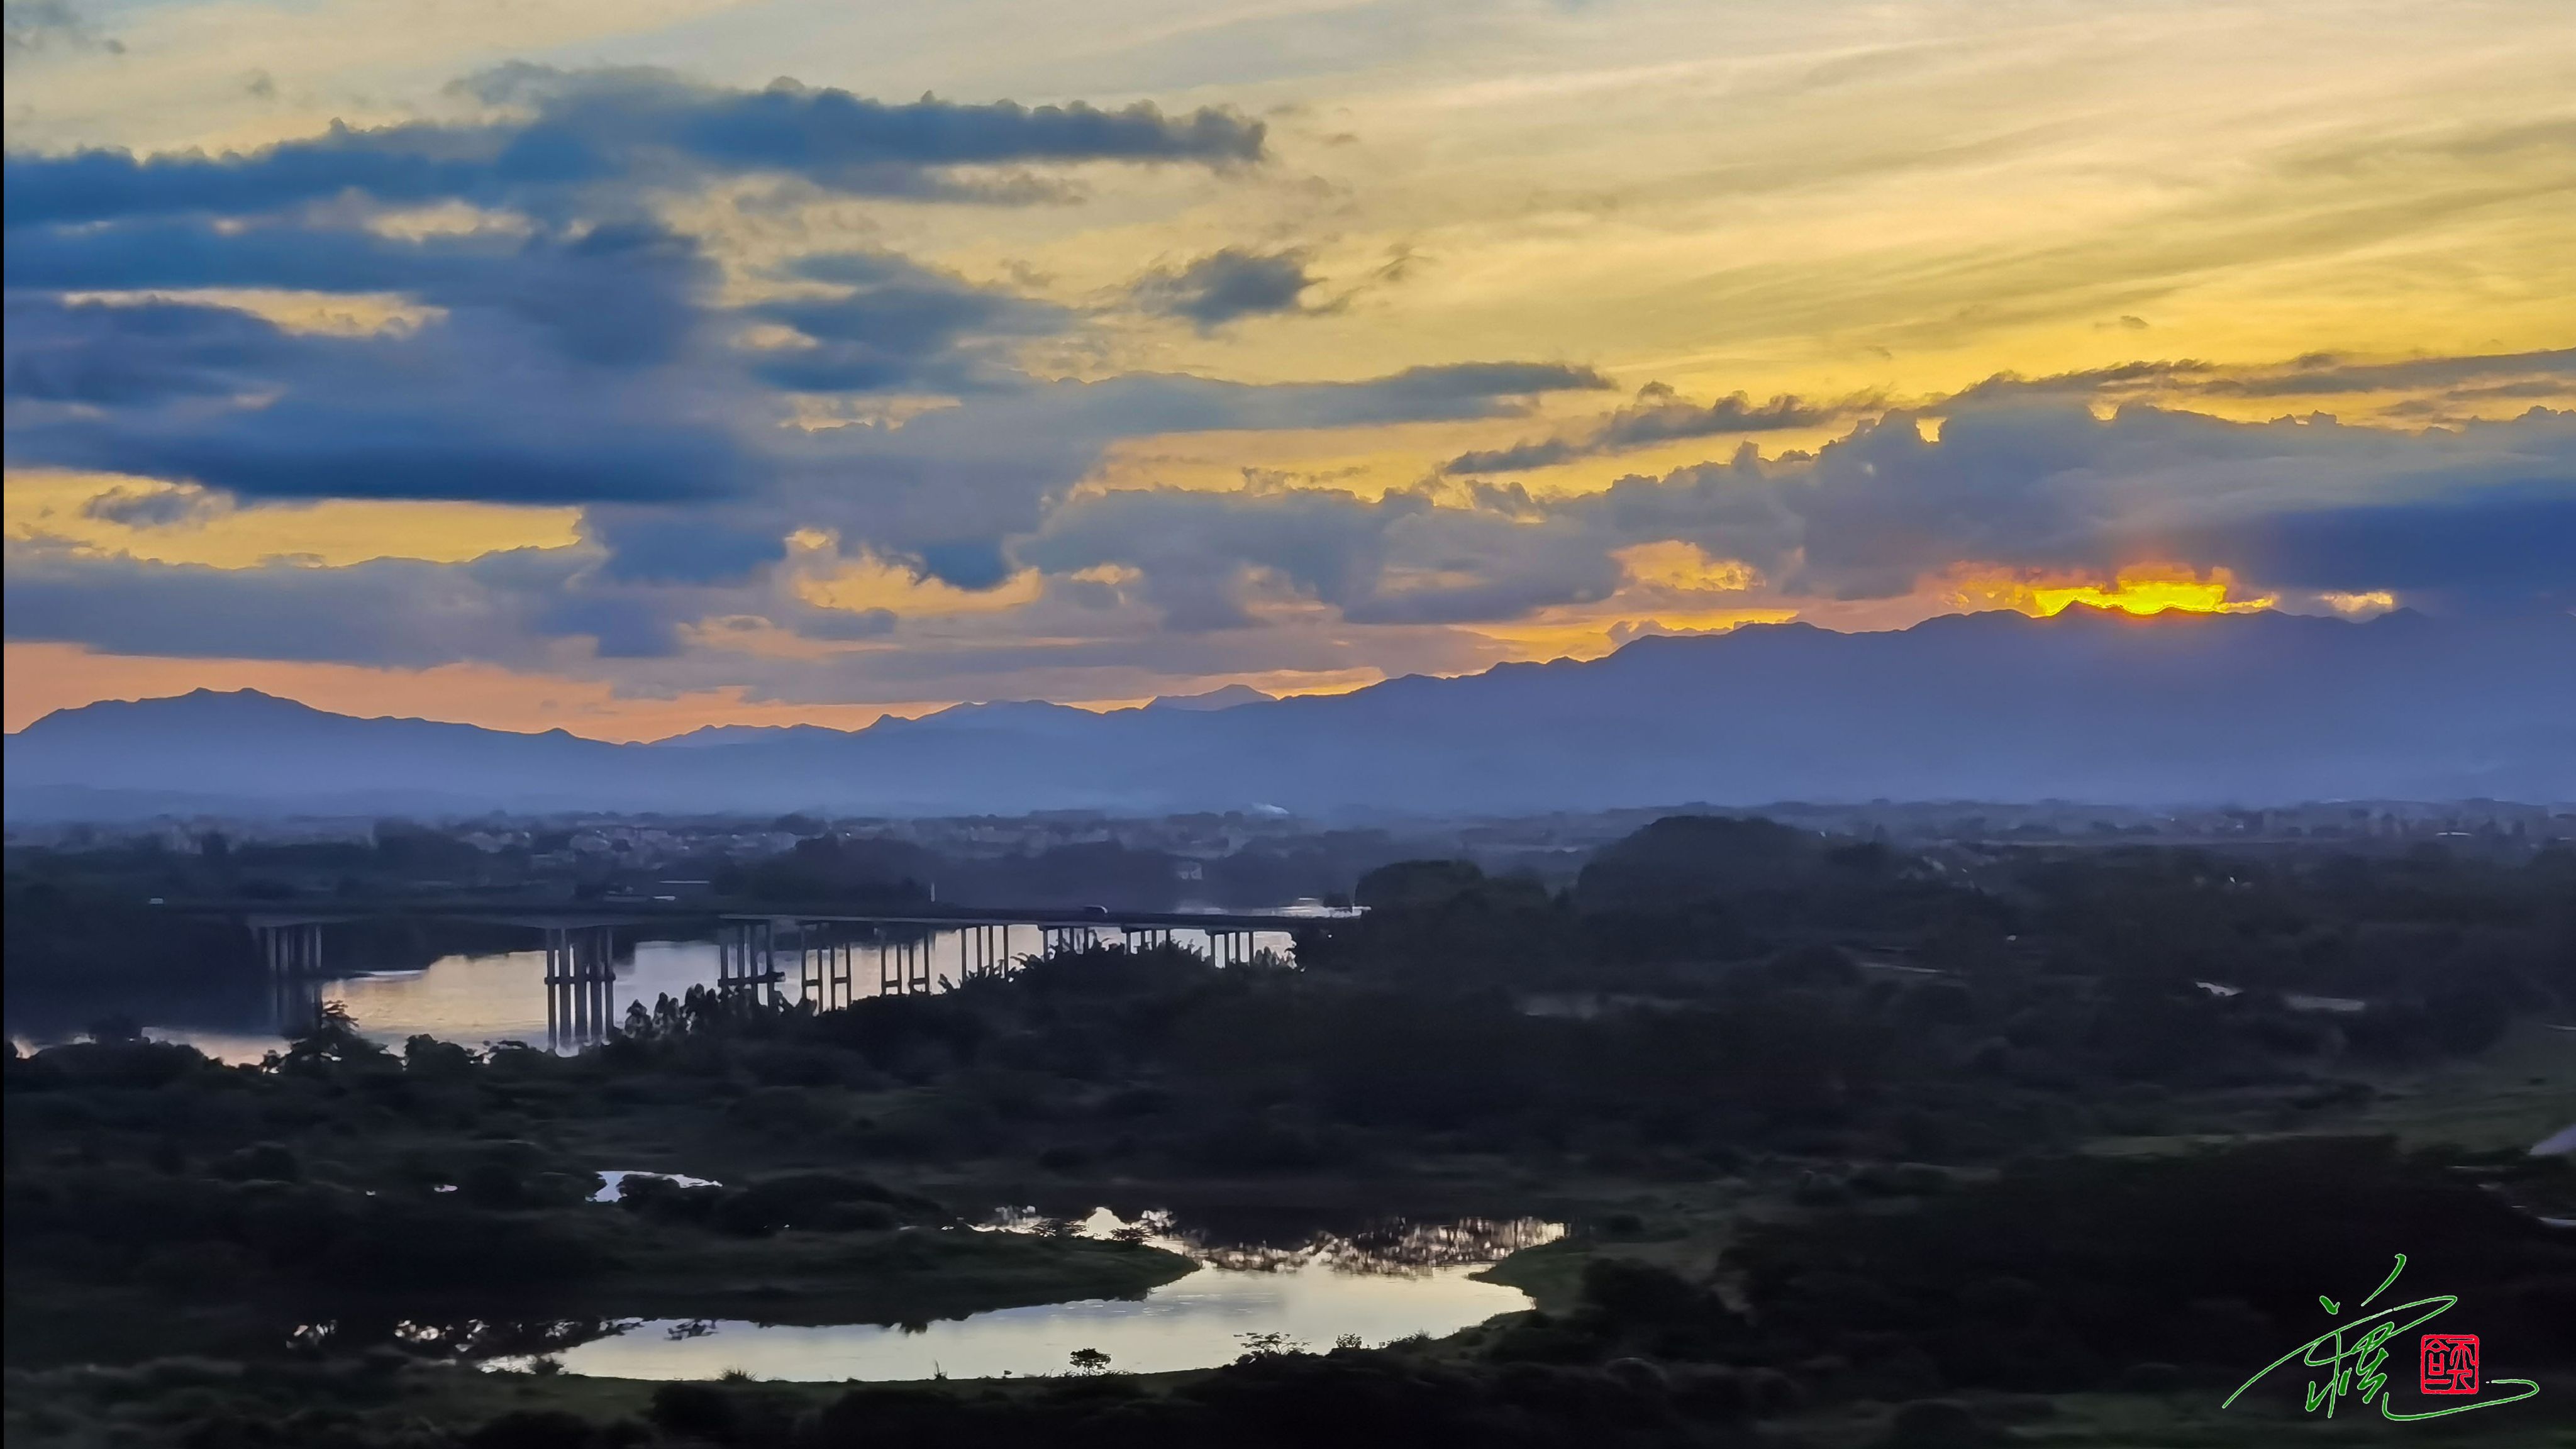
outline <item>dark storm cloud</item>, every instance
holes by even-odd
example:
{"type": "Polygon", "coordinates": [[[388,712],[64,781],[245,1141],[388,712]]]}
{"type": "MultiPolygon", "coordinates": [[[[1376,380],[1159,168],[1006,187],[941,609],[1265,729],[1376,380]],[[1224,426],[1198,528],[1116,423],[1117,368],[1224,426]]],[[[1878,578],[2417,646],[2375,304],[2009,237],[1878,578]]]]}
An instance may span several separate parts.
{"type": "Polygon", "coordinates": [[[956,166],[1101,160],[1222,164],[1256,161],[1263,153],[1263,125],[1218,109],[1168,116],[1147,103],[1110,111],[1087,106],[964,105],[930,99],[897,105],[784,81],[757,92],[715,89],[649,69],[569,72],[515,65],[481,76],[468,87],[487,103],[517,109],[519,118],[453,125],[420,122],[359,130],[336,122],[326,134],[246,153],[143,156],[108,150],[10,158],[4,188],[10,228],[174,214],[260,215],[353,193],[390,205],[453,200],[553,211],[553,197],[601,188],[691,184],[718,175],[788,175],[833,192],[885,195],[974,195],[940,174],[956,166]]]}
{"type": "Polygon", "coordinates": [[[533,343],[544,317],[464,316],[404,338],[294,334],[234,309],[172,303],[73,303],[13,295],[9,305],[6,379],[11,405],[10,462],[108,470],[197,482],[246,497],[455,499],[558,504],[620,499],[667,502],[727,496],[754,480],[730,423],[681,392],[621,369],[602,371],[533,343]]]}
{"type": "Polygon", "coordinates": [[[1448,460],[1440,470],[1447,475],[1485,475],[1532,470],[1555,465],[1585,455],[1587,451],[1574,439],[1556,438],[1519,443],[1500,449],[1471,451],[1448,460]]]}
{"type": "MultiPolygon", "coordinates": [[[[915,193],[960,167],[1119,159],[1221,166],[1260,159],[1262,128],[1227,112],[881,103],[788,85],[738,93],[634,71],[573,74],[522,67],[483,76],[471,88],[507,117],[477,124],[346,128],[246,155],[11,157],[8,166],[8,457],[14,465],[110,470],[190,483],[246,501],[340,497],[583,505],[601,580],[740,589],[781,558],[790,531],[819,526],[964,589],[988,588],[1010,573],[1005,549],[1122,439],[1153,432],[1329,427],[1509,416],[1544,392],[1609,385],[1589,368],[1559,363],[1460,363],[1347,382],[1252,386],[1174,375],[1045,384],[1017,367],[1021,344],[1083,325],[1071,310],[883,252],[841,251],[791,258],[747,279],[768,293],[733,304],[700,240],[655,217],[659,198],[728,175],[779,174],[847,192],[915,193]],[[226,289],[391,296],[402,304],[378,330],[289,328],[226,303],[226,289]],[[452,198],[516,208],[514,221],[460,234],[385,235],[350,197],[380,207],[452,198]],[[902,427],[801,428],[810,400],[891,391],[962,399],[902,427]]],[[[1201,268],[1193,295],[1203,314],[1259,302],[1257,285],[1201,268]]]]}
{"type": "MultiPolygon", "coordinates": [[[[1673,539],[1760,570],[1769,584],[1721,597],[1745,604],[1906,594],[1960,564],[2108,577],[2122,566],[2161,561],[2232,570],[2246,593],[2396,592],[2404,603],[2451,610],[2574,605],[2565,559],[2576,554],[2576,415],[2535,412],[2519,420],[2421,432],[2304,422],[2250,424],[2133,406],[2106,420],[2072,405],[1954,412],[1936,439],[1903,414],[1863,425],[1810,456],[1764,459],[1756,452],[1565,498],[1488,486],[1461,507],[1418,493],[1120,491],[1055,501],[1026,478],[1056,476],[1083,449],[1043,425],[1052,416],[1111,431],[1145,397],[1170,420],[1185,408],[1133,382],[1036,390],[1058,411],[1010,413],[999,432],[959,408],[942,415],[991,449],[957,487],[961,439],[917,441],[915,495],[867,500],[879,530],[844,538],[905,540],[894,553],[961,588],[989,587],[1017,568],[1063,575],[1108,564],[1136,572],[1120,589],[1152,608],[1182,649],[1319,607],[1338,624],[1406,627],[1499,621],[1610,598],[1623,584],[1620,549],[1673,539]],[[1003,527],[996,500],[1023,498],[1025,525],[1003,527]]],[[[832,455],[867,487],[815,491],[776,511],[592,508],[593,547],[500,555],[465,566],[395,563],[346,569],[194,570],[19,548],[8,569],[10,637],[62,639],[136,653],[224,653],[419,665],[445,658],[523,661],[554,639],[589,639],[601,654],[653,655],[675,649],[682,624],[755,616],[815,639],[857,639],[894,633],[896,618],[805,607],[760,567],[791,520],[810,525],[853,492],[883,494],[900,470],[846,451],[832,455]]],[[[993,666],[926,644],[899,665],[926,678],[993,666]]]]}
{"type": "MultiPolygon", "coordinates": [[[[423,667],[462,660],[510,664],[533,664],[543,653],[546,593],[501,581],[508,564],[485,560],[461,566],[386,559],[340,568],[310,568],[281,564],[246,570],[48,556],[13,548],[6,573],[6,628],[10,639],[76,641],[104,651],[187,657],[251,657],[423,667]]],[[[560,587],[565,575],[558,563],[546,583],[560,587]]]]}
{"type": "Polygon", "coordinates": [[[1545,499],[1511,487],[1473,489],[1471,506],[1434,506],[1421,495],[1130,493],[1085,500],[1058,511],[1015,556],[1052,572],[1113,563],[1140,570],[1142,593],[1182,629],[1244,627],[1284,588],[1356,623],[1458,623],[1518,618],[1540,608],[1601,601],[1621,585],[1616,550],[1671,539],[1750,565],[1769,579],[1767,598],[1880,598],[1908,594],[1960,564],[2110,576],[2125,566],[2162,562],[2231,570],[2245,589],[2301,594],[2390,590],[2426,607],[2481,608],[2569,598],[2576,545],[2576,416],[2535,412],[2522,420],[2419,433],[2318,422],[2238,423],[2197,414],[2131,407],[2106,420],[2075,404],[1957,410],[1934,439],[1907,413],[1863,423],[1816,454],[1765,460],[1748,444],[1730,461],[1623,479],[1603,492],[1545,499]]]}
{"type": "Polygon", "coordinates": [[[1468,452],[1451,459],[1441,469],[1448,475],[1487,475],[1540,468],[1576,459],[1683,439],[1814,426],[1862,405],[1863,399],[1836,405],[1820,404],[1784,394],[1758,405],[1741,391],[1703,406],[1679,399],[1671,388],[1657,382],[1640,391],[1638,401],[1578,436],[1532,441],[1497,450],[1468,452]]]}
{"type": "Polygon", "coordinates": [[[1057,502],[1119,441],[1143,435],[1248,429],[1316,429],[1511,415],[1538,393],[1605,385],[1589,369],[1549,363],[1493,363],[1419,368],[1379,378],[1330,383],[1254,385],[1172,375],[1133,375],[1092,382],[1055,382],[973,397],[965,405],[919,416],[899,429],[838,429],[792,442],[778,460],[799,512],[778,527],[818,526],[919,559],[929,574],[970,589],[998,578],[990,552],[1009,538],[1038,531],[1057,502]]]}
{"type": "Polygon", "coordinates": [[[1220,494],[1157,491],[1112,493],[1059,511],[1041,536],[1017,550],[1021,560],[1058,574],[1104,564],[1123,564],[1143,571],[1145,593],[1171,629],[1189,632],[1245,627],[1254,621],[1247,604],[1257,569],[1284,581],[1299,594],[1340,605],[1361,599],[1384,566],[1387,516],[1423,506],[1405,495],[1371,506],[1340,493],[1304,492],[1253,498],[1220,494]]]}
{"type": "Polygon", "coordinates": [[[1657,529],[1766,570],[1786,590],[1847,598],[1892,597],[1959,561],[2101,572],[2152,560],[2231,569],[2250,585],[2323,591],[2430,590],[2466,597],[2567,587],[2563,562],[2553,583],[2545,560],[2576,545],[2564,521],[2576,500],[2576,415],[2535,412],[2520,420],[2417,433],[2313,421],[2239,423],[2187,412],[2130,406],[2103,420],[2079,405],[1956,410],[1933,441],[1904,413],[1863,424],[1810,459],[1740,460],[1630,481],[1569,506],[1608,511],[1619,537],[1657,529]]]}
{"type": "Polygon", "coordinates": [[[591,506],[585,510],[585,534],[608,551],[602,569],[603,576],[635,583],[728,585],[745,582],[784,556],[787,524],[772,508],[716,507],[681,510],[619,502],[591,506]]]}
{"type": "MultiPolygon", "coordinates": [[[[97,302],[70,304],[12,293],[6,304],[5,392],[9,399],[105,408],[248,392],[264,377],[308,355],[308,348],[270,323],[237,311],[166,303],[110,304],[97,302]]],[[[310,351],[328,354],[334,349],[326,342],[310,351]]]]}
{"type": "Polygon", "coordinates": [[[1114,493],[1080,501],[1052,515],[1042,533],[1015,550],[1019,560],[1059,574],[1110,563],[1140,570],[1145,595],[1177,630],[1196,631],[1247,626],[1261,597],[1285,592],[1332,606],[1341,618],[1361,624],[1443,624],[1514,618],[1545,605],[1599,599],[1617,587],[1621,571],[1606,551],[1561,520],[1535,527],[1497,512],[1436,507],[1423,495],[1400,491],[1372,501],[1320,489],[1253,495],[1160,490],[1114,493]]]}
{"type": "Polygon", "coordinates": [[[805,296],[763,303],[748,309],[749,315],[793,327],[806,345],[764,350],[753,364],[754,373],[774,386],[791,391],[849,392],[901,387],[931,387],[960,391],[1006,383],[1018,377],[996,343],[1063,330],[1072,320],[1066,309],[965,281],[888,253],[838,253],[805,258],[790,270],[799,278],[845,285],[847,290],[834,296],[805,296]]]}
{"type": "Polygon", "coordinates": [[[610,367],[662,362],[676,356],[703,318],[699,299],[716,275],[693,239],[648,222],[612,222],[531,236],[477,235],[398,240],[359,230],[272,223],[230,228],[202,220],[177,220],[73,229],[38,228],[12,233],[0,270],[13,293],[39,289],[93,292],[227,288],[394,293],[434,307],[493,309],[541,327],[557,351],[610,367]]]}
{"type": "MultiPolygon", "coordinates": [[[[2235,568],[2270,585],[2322,591],[2371,587],[2465,605],[2551,599],[2576,604],[2576,491],[2563,478],[2498,488],[2480,497],[2434,499],[2376,507],[2310,509],[2256,519],[2227,531],[2184,538],[2181,545],[2197,556],[2229,560],[2235,568]]],[[[2576,447],[2562,461],[2576,464],[2576,447]]]]}
{"type": "Polygon", "coordinates": [[[100,290],[271,287],[327,292],[402,291],[418,295],[474,292],[489,272],[514,266],[529,249],[553,245],[549,238],[528,239],[498,231],[404,239],[352,227],[277,220],[219,224],[204,218],[151,218],[98,225],[26,228],[11,235],[0,265],[11,289],[100,290]]]}
{"type": "Polygon", "coordinates": [[[1301,312],[1300,296],[1316,282],[1308,272],[1306,253],[1295,249],[1266,254],[1240,248],[1226,248],[1180,267],[1152,272],[1132,286],[1132,295],[1144,310],[1189,321],[1206,332],[1247,316],[1301,312]]]}
{"type": "Polygon", "coordinates": [[[214,517],[225,510],[216,495],[193,489],[118,487],[90,499],[80,510],[85,517],[133,528],[168,527],[214,517]]]}

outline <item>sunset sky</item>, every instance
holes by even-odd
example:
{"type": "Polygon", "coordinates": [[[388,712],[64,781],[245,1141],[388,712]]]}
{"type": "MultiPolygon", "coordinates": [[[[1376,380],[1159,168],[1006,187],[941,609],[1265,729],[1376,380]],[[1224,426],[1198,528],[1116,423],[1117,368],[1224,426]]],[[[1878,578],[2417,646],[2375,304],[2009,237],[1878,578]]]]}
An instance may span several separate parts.
{"type": "Polygon", "coordinates": [[[856,724],[969,699],[1115,704],[1242,683],[1285,694],[1612,649],[1636,635],[1789,619],[1872,630],[1977,608],[2565,609],[2576,602],[2576,6],[2563,1],[1562,0],[1552,3],[527,0],[7,0],[6,727],[90,700],[252,686],[331,708],[636,740],[721,722],[856,724]]]}

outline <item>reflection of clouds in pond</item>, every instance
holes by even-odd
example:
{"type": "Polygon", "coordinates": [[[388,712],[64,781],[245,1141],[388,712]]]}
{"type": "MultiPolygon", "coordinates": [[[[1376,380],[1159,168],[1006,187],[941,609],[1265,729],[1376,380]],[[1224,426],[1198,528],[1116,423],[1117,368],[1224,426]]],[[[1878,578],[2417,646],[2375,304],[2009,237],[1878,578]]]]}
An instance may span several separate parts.
{"type": "Polygon", "coordinates": [[[920,1325],[799,1327],[726,1322],[674,1337],[675,1322],[651,1322],[555,1354],[565,1370],[578,1374],[649,1379],[713,1378],[736,1368],[759,1378],[831,1381],[1025,1376],[1065,1372],[1079,1348],[1106,1353],[1114,1370],[1145,1373],[1207,1367],[1234,1360],[1255,1339],[1323,1349],[1348,1336],[1374,1346],[1418,1334],[1441,1335],[1529,1305],[1518,1290],[1472,1280],[1476,1268],[1461,1265],[1400,1277],[1369,1273],[1247,1271],[1210,1267],[1153,1290],[1141,1300],[1091,1300],[1004,1310],[920,1325]]]}

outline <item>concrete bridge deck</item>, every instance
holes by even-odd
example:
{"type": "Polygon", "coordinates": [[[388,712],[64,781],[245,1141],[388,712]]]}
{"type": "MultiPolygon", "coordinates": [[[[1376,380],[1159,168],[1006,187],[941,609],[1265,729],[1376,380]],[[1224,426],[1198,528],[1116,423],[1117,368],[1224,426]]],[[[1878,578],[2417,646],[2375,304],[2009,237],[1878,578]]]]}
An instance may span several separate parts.
{"type": "Polygon", "coordinates": [[[1356,912],[1211,912],[1131,909],[1096,906],[980,906],[913,903],[880,908],[828,902],[774,904],[715,899],[693,902],[520,902],[388,897],[300,901],[230,899],[159,901],[159,909],[238,918],[254,929],[347,923],[386,918],[430,919],[542,929],[759,921],[954,928],[993,925],[1053,927],[1090,926],[1106,930],[1157,928],[1187,930],[1286,930],[1304,922],[1346,918],[1356,912]]]}

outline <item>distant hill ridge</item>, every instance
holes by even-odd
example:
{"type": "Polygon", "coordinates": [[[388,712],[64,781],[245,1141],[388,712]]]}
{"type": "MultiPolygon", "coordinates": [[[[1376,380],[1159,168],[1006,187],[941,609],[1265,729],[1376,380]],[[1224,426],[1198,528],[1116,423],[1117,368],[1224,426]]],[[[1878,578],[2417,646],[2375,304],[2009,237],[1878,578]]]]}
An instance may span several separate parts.
{"type": "Polygon", "coordinates": [[[1315,814],[1351,809],[1496,812],[1708,801],[1955,799],[2205,803],[2376,797],[2576,800],[2576,617],[2437,619],[2402,611],[2365,623],[2279,614],[2131,616],[2077,607],[2045,620],[2009,612],[1940,617],[1901,631],[1841,634],[1801,624],[1748,626],[1723,635],[1645,637],[1600,660],[1506,664],[1463,678],[1406,677],[1346,694],[1275,699],[1241,686],[1104,714],[1030,701],[966,705],[862,728],[720,726],[637,746],[414,719],[356,719],[251,691],[96,704],[50,714],[5,741],[10,818],[84,818],[184,810],[617,809],[959,813],[1083,807],[1143,811],[1276,805],[1315,814]]]}

